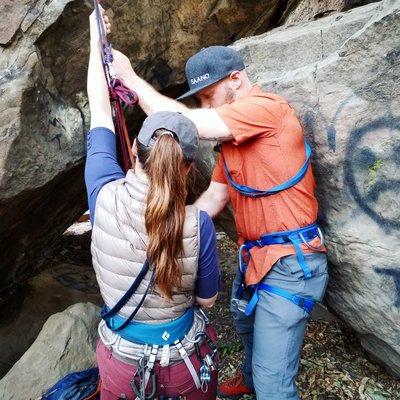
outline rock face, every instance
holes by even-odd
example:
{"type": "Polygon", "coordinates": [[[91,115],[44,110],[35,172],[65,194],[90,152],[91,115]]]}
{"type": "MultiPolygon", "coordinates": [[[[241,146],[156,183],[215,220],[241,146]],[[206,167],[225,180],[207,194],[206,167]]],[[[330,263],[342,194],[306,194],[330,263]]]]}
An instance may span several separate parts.
{"type": "Polygon", "coordinates": [[[61,378],[69,373],[86,369],[96,365],[95,348],[97,340],[97,325],[99,321],[99,308],[90,303],[78,303],[61,312],[54,315],[48,319],[35,342],[0,382],[0,399],[5,400],[21,400],[37,398],[46,390],[61,378]]]}
{"type": "Polygon", "coordinates": [[[334,13],[338,11],[345,11],[355,7],[356,7],[377,1],[375,0],[326,0],[322,1],[308,0],[303,0],[296,5],[288,14],[289,14],[285,20],[285,25],[290,25],[301,22],[317,19],[334,13]]]}
{"type": "Polygon", "coordinates": [[[364,347],[396,376],[400,376],[400,245],[400,98],[398,94],[400,89],[400,1],[387,0],[337,15],[285,29],[279,28],[263,35],[239,41],[234,46],[246,59],[251,77],[266,90],[280,94],[292,104],[301,118],[306,134],[314,150],[314,167],[317,179],[320,204],[320,221],[324,229],[329,252],[331,278],[326,300],[335,313],[357,332],[364,347]]]}
{"type": "Polygon", "coordinates": [[[51,270],[47,270],[32,278],[2,305],[0,328],[0,352],[2,356],[0,360],[0,380],[10,368],[25,352],[32,344],[49,316],[66,309],[69,305],[81,302],[90,302],[100,306],[102,302],[92,266],[65,264],[55,265],[51,270]]]}
{"type": "MultiPolygon", "coordinates": [[[[85,210],[86,206],[82,175],[84,148],[84,133],[88,126],[88,112],[85,87],[88,53],[88,16],[91,11],[91,2],[68,0],[5,0],[0,3],[0,13],[7,22],[0,27],[0,250],[2,256],[0,268],[0,292],[31,273],[29,264],[37,264],[35,258],[85,210]]],[[[214,44],[227,44],[238,38],[261,33],[288,21],[315,18],[322,13],[345,9],[371,0],[341,0],[322,2],[315,0],[266,1],[257,0],[246,2],[238,0],[226,0],[194,2],[179,0],[168,2],[157,0],[150,3],[136,0],[102,1],[104,7],[112,6],[113,24],[112,42],[130,57],[138,73],[157,87],[173,95],[182,89],[184,65],[187,58],[202,47],[214,44]]]]}
{"type": "Polygon", "coordinates": [[[60,95],[54,84],[54,80],[43,65],[40,52],[35,43],[48,27],[56,21],[69,1],[58,1],[48,2],[41,1],[6,1],[1,3],[1,15],[9,24],[3,24],[0,33],[0,126],[0,248],[1,260],[0,271],[1,291],[6,285],[22,279],[25,271],[19,267],[32,261],[33,256],[41,253],[46,244],[68,227],[73,219],[85,210],[84,188],[82,180],[82,163],[84,152],[83,129],[83,119],[81,111],[74,105],[67,103],[60,95]]]}
{"type": "MultiPolygon", "coordinates": [[[[399,252],[397,244],[399,230],[398,123],[398,43],[395,39],[399,28],[397,1],[369,5],[352,12],[284,29],[237,43],[249,63],[251,76],[267,89],[277,91],[293,103],[302,119],[315,150],[315,162],[322,208],[321,219],[326,230],[331,249],[332,277],[328,300],[337,313],[359,332],[366,347],[380,358],[384,356],[394,372],[398,373],[399,352],[395,329],[398,320],[399,252]]],[[[0,3],[0,13],[6,22],[0,28],[0,293],[32,272],[29,267],[55,237],[61,234],[86,208],[83,180],[84,133],[88,126],[88,113],[85,92],[88,33],[87,18],[90,12],[90,2],[67,0],[5,0],[0,3]]],[[[114,31],[112,41],[131,58],[139,74],[157,87],[171,94],[183,91],[183,68],[186,58],[205,45],[229,43],[241,37],[258,34],[278,25],[312,19],[370,1],[344,0],[322,2],[315,0],[268,1],[210,0],[195,3],[181,0],[144,2],[115,0],[101,4],[113,6],[114,31]]],[[[210,171],[213,157],[205,146],[201,171],[210,171]]],[[[233,233],[232,217],[227,216],[223,222],[225,229],[233,233]]],[[[204,173],[198,184],[197,191],[206,184],[204,173]]]]}

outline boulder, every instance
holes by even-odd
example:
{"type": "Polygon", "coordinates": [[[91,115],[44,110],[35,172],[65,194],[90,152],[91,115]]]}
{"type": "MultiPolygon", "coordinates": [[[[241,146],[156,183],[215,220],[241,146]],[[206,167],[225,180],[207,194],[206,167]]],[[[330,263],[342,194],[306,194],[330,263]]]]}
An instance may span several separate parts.
{"type": "Polygon", "coordinates": [[[332,14],[336,13],[339,11],[344,11],[363,5],[378,1],[376,0],[326,0],[322,1],[308,0],[304,0],[295,5],[292,10],[288,10],[288,15],[285,20],[285,25],[291,25],[297,23],[317,19],[332,14]]]}
{"type": "MultiPolygon", "coordinates": [[[[394,3],[386,2],[312,22],[278,30],[236,44],[249,63],[251,76],[267,89],[278,91],[294,104],[302,118],[306,131],[316,150],[315,163],[322,207],[321,218],[331,242],[332,284],[328,300],[346,321],[353,319],[344,311],[363,306],[367,310],[366,319],[382,310],[380,302],[393,305],[388,299],[393,295],[398,277],[394,243],[398,230],[398,204],[391,193],[399,186],[396,171],[390,166],[399,162],[392,142],[397,128],[396,99],[398,45],[393,41],[398,25],[394,3]],[[364,295],[365,290],[350,292],[361,298],[352,299],[347,287],[365,273],[374,284],[383,284],[383,295],[376,301],[364,295]],[[368,232],[360,233],[361,224],[368,224],[368,232]],[[377,133],[380,141],[373,144],[370,138],[377,133]],[[347,276],[354,269],[352,280],[347,276]],[[385,190],[389,196],[379,195],[385,190]]],[[[75,0],[5,0],[0,3],[0,13],[7,22],[0,29],[0,298],[9,287],[25,279],[49,250],[49,246],[87,207],[83,182],[84,136],[89,120],[85,86],[88,49],[88,17],[92,3],[75,0]]],[[[115,0],[101,3],[106,7],[112,4],[114,25],[112,41],[131,58],[138,73],[158,88],[172,95],[183,92],[183,66],[188,56],[207,45],[230,43],[238,38],[258,34],[279,25],[317,18],[333,10],[338,11],[369,1],[327,1],[308,0],[272,1],[209,0],[195,3],[182,1],[166,2],[158,0],[149,5],[145,2],[115,0]]],[[[194,190],[197,194],[206,186],[214,157],[205,144],[199,169],[202,173],[194,190]]],[[[371,331],[355,313],[354,324],[363,337],[370,337],[371,331]]],[[[231,214],[225,214],[221,224],[233,237],[234,227],[231,214]]],[[[393,313],[389,312],[387,327],[393,326],[393,313]]]]}
{"type": "Polygon", "coordinates": [[[46,250],[46,245],[63,232],[86,208],[82,178],[84,149],[83,114],[77,106],[67,102],[59,93],[54,83],[53,77],[44,67],[41,55],[36,43],[50,25],[56,22],[69,1],[28,1],[4,1],[0,6],[2,18],[12,21],[0,30],[0,143],[0,252],[1,256],[0,273],[0,294],[6,287],[24,279],[29,270],[27,266],[35,264],[35,257],[42,257],[46,250]]]}
{"type": "Polygon", "coordinates": [[[5,400],[22,400],[38,398],[45,391],[60,379],[69,373],[87,369],[96,366],[95,346],[98,338],[97,327],[99,320],[99,308],[90,303],[78,303],[68,308],[64,311],[53,315],[46,321],[39,335],[33,344],[0,382],[0,399],[5,400]]]}
{"type": "MultiPolygon", "coordinates": [[[[88,128],[89,116],[85,92],[88,55],[88,16],[91,11],[91,2],[74,0],[5,0],[0,3],[0,13],[7,22],[0,29],[0,251],[2,257],[0,268],[0,292],[33,274],[32,265],[40,266],[38,262],[54,240],[58,236],[81,215],[87,207],[83,182],[84,134],[88,128]]],[[[296,21],[315,17],[315,8],[319,13],[351,7],[371,0],[350,0],[322,2],[315,0],[266,1],[256,0],[249,2],[234,0],[191,2],[179,0],[172,2],[157,0],[151,3],[134,0],[102,1],[104,8],[113,6],[109,13],[113,20],[112,42],[130,57],[138,73],[156,87],[173,95],[183,90],[184,65],[187,58],[202,47],[214,44],[227,44],[238,38],[262,33],[289,20],[293,11],[296,21]]],[[[138,127],[136,112],[130,127],[138,127]]]]}
{"type": "Polygon", "coordinates": [[[90,302],[100,306],[102,302],[92,266],[61,263],[37,275],[29,280],[2,304],[0,324],[0,352],[2,356],[0,360],[0,380],[17,360],[25,353],[35,340],[49,316],[64,310],[70,305],[81,302],[90,302]]]}
{"type": "MultiPolygon", "coordinates": [[[[91,2],[67,0],[5,0],[0,3],[0,13],[7,24],[2,24],[0,32],[0,252],[2,256],[0,268],[0,294],[32,273],[33,264],[38,269],[38,259],[42,259],[53,241],[58,236],[81,215],[87,206],[83,178],[83,164],[85,152],[84,134],[88,127],[88,109],[85,91],[88,56],[88,16],[91,11],[91,2]]],[[[235,0],[214,2],[210,0],[201,3],[157,1],[151,5],[135,0],[101,3],[106,7],[112,3],[114,16],[114,42],[133,59],[138,72],[161,89],[183,82],[183,64],[189,55],[203,46],[213,43],[229,43],[235,38],[262,32],[277,21],[282,11],[278,0],[270,1],[267,7],[261,0],[248,3],[235,0]]]]}
{"type": "Polygon", "coordinates": [[[329,307],[359,335],[362,345],[394,375],[400,376],[400,342],[399,338],[400,284],[400,144],[400,43],[400,1],[386,0],[343,13],[287,28],[279,28],[262,35],[237,41],[234,46],[245,58],[251,78],[266,90],[280,94],[293,105],[301,119],[306,135],[314,150],[313,163],[317,179],[320,208],[319,221],[325,233],[330,265],[330,283],[326,298],[329,307]]]}

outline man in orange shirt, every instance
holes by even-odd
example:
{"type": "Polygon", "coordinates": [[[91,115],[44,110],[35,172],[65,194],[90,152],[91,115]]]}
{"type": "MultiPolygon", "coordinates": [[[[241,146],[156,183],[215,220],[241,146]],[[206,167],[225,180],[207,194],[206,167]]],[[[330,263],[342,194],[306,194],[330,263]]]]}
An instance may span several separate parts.
{"type": "Polygon", "coordinates": [[[258,86],[253,86],[248,78],[242,58],[232,49],[222,46],[211,46],[192,56],[186,64],[186,76],[191,90],[181,98],[194,95],[202,108],[193,109],[160,94],[135,74],[128,59],[121,53],[115,52],[114,65],[117,75],[129,89],[135,90],[139,96],[139,104],[147,114],[165,110],[181,112],[195,123],[201,139],[218,140],[222,145],[209,187],[194,204],[214,218],[230,200],[233,206],[240,247],[239,266],[232,290],[231,309],[236,328],[244,343],[245,359],[243,367],[237,376],[221,384],[219,390],[220,397],[237,397],[255,391],[258,399],[279,400],[284,399],[299,400],[295,383],[302,343],[309,314],[315,302],[322,299],[327,285],[327,263],[320,230],[315,224],[318,205],[314,194],[315,184],[310,163],[310,148],[305,143],[301,127],[290,105],[277,95],[263,92],[258,86]]]}

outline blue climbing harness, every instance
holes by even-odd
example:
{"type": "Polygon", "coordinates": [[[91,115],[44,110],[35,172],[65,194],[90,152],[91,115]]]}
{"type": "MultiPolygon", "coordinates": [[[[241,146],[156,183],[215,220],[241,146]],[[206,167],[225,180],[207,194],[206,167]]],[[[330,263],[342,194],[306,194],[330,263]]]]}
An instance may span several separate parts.
{"type": "Polygon", "coordinates": [[[254,198],[267,196],[275,194],[287,189],[295,185],[302,180],[306,173],[308,169],[311,159],[311,148],[309,144],[305,141],[306,158],[305,162],[296,174],[288,180],[281,184],[275,186],[269,189],[258,189],[236,183],[232,178],[230,174],[226,163],[223,157],[223,161],[225,173],[229,182],[236,191],[245,196],[254,198]]]}
{"type": "MultiPolygon", "coordinates": [[[[305,280],[311,278],[312,274],[308,266],[304,255],[300,246],[303,243],[315,250],[319,249],[311,247],[309,242],[318,237],[323,237],[317,224],[313,224],[299,229],[261,235],[260,239],[255,241],[247,241],[239,248],[239,269],[244,277],[251,256],[250,251],[254,246],[263,247],[267,245],[280,244],[286,244],[293,245],[296,251],[297,259],[303,271],[305,280]]],[[[249,286],[254,290],[254,294],[247,306],[245,310],[245,315],[250,315],[254,309],[258,301],[258,291],[261,290],[275,294],[291,301],[309,313],[311,312],[315,302],[314,299],[292,294],[283,289],[268,284],[261,283],[249,286]]],[[[241,297],[245,287],[243,281],[237,292],[237,296],[241,297]]]]}
{"type": "Polygon", "coordinates": [[[239,267],[242,273],[245,273],[250,257],[250,249],[256,246],[259,247],[263,247],[268,245],[281,244],[290,244],[294,246],[298,261],[302,269],[306,279],[311,278],[312,274],[307,264],[301,248],[301,244],[306,244],[321,235],[321,231],[315,223],[311,225],[297,229],[261,235],[259,239],[255,241],[247,241],[239,248],[239,267]],[[243,254],[247,257],[245,261],[243,254]]]}
{"type": "Polygon", "coordinates": [[[250,316],[258,302],[259,298],[258,290],[262,290],[266,292],[271,293],[284,298],[290,301],[301,308],[309,314],[310,314],[315,304],[315,300],[311,298],[293,294],[281,288],[271,285],[263,283],[261,283],[254,285],[248,286],[253,289],[254,293],[250,300],[243,311],[245,315],[250,316]]]}
{"type": "MultiPolygon", "coordinates": [[[[315,223],[308,226],[297,229],[261,235],[259,239],[254,241],[245,241],[241,246],[239,250],[239,269],[242,274],[242,282],[236,294],[239,299],[245,289],[244,276],[251,256],[250,251],[254,246],[263,247],[269,245],[280,244],[293,245],[295,249],[298,261],[303,271],[305,279],[311,278],[312,274],[307,264],[305,257],[301,248],[301,244],[304,244],[311,249],[316,251],[320,250],[323,245],[322,233],[315,223]],[[317,237],[321,238],[321,244],[317,249],[308,243],[317,237]]],[[[309,167],[311,159],[311,146],[305,141],[306,160],[296,174],[286,181],[269,189],[262,190],[239,184],[233,180],[230,174],[224,158],[223,163],[227,179],[234,189],[244,196],[255,198],[273,195],[287,189],[291,188],[303,179],[309,167]]],[[[258,291],[262,290],[280,296],[292,302],[309,313],[312,311],[315,303],[314,299],[293,294],[285,290],[278,287],[263,283],[248,286],[254,290],[254,294],[244,310],[246,315],[250,315],[254,309],[259,299],[258,291]]]]}
{"type": "MultiPolygon", "coordinates": [[[[188,333],[193,324],[194,316],[194,307],[190,307],[179,317],[171,321],[162,323],[145,323],[136,321],[132,321],[122,329],[117,331],[118,333],[123,339],[140,344],[149,344],[162,346],[165,345],[172,345],[176,340],[180,340],[184,335],[188,333]]],[[[118,314],[111,317],[107,318],[107,327],[115,332],[115,327],[118,327],[127,320],[118,314]]]]}
{"type": "MultiPolygon", "coordinates": [[[[155,268],[150,269],[148,260],[146,260],[138,274],[127,291],[111,309],[104,305],[100,315],[108,328],[125,340],[150,347],[150,355],[143,353],[138,362],[138,366],[131,382],[131,387],[135,394],[137,399],[144,400],[150,400],[155,397],[157,384],[154,368],[160,346],[162,346],[162,354],[159,365],[168,365],[170,354],[170,346],[174,346],[185,364],[194,381],[196,388],[207,391],[207,383],[211,378],[211,372],[214,365],[213,358],[217,351],[205,356],[209,364],[203,364],[198,374],[188,354],[181,341],[192,328],[194,320],[194,307],[189,307],[183,315],[171,321],[163,323],[146,323],[133,320],[154,283],[155,275],[155,268]],[[138,289],[148,272],[150,272],[149,282],[141,299],[129,317],[125,318],[117,314],[138,289]],[[152,390],[150,395],[146,395],[146,387],[150,381],[152,390]]],[[[198,331],[195,338],[195,347],[203,337],[208,337],[204,331],[198,331]]],[[[206,324],[208,320],[202,312],[206,324]]]]}

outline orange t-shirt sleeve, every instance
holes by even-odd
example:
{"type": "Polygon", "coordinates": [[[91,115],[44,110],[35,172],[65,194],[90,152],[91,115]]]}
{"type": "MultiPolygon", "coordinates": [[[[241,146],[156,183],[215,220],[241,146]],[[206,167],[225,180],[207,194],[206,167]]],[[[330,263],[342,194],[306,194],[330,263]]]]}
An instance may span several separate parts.
{"type": "Polygon", "coordinates": [[[218,156],[212,175],[211,180],[215,182],[223,184],[227,184],[227,181],[223,165],[222,157],[221,152],[218,156]]]}
{"type": "Polygon", "coordinates": [[[249,95],[234,101],[230,104],[226,104],[216,108],[217,113],[223,120],[228,127],[234,139],[234,144],[240,144],[246,141],[262,134],[266,136],[271,136],[279,132],[283,115],[282,108],[280,103],[266,97],[249,95]]]}

